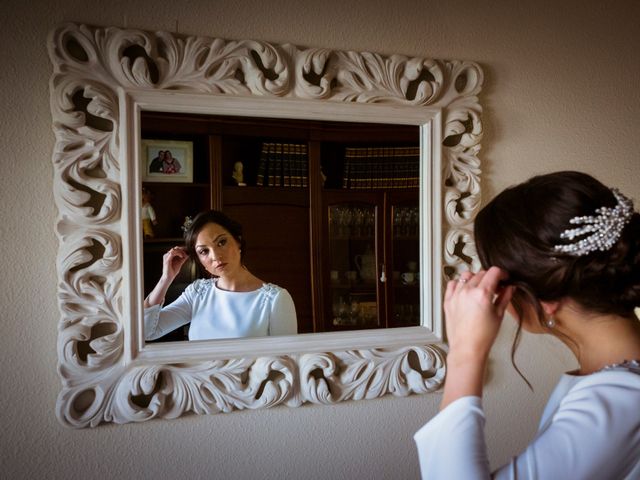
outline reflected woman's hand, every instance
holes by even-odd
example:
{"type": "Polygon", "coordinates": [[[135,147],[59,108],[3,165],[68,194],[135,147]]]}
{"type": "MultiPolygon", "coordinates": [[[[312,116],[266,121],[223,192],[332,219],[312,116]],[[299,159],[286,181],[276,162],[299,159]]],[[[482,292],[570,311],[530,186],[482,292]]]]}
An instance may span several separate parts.
{"type": "Polygon", "coordinates": [[[180,271],[182,267],[189,257],[184,248],[176,246],[163,255],[163,263],[162,276],[154,288],[144,301],[144,307],[148,308],[152,306],[162,304],[168,289],[180,271]]]}
{"type": "Polygon", "coordinates": [[[176,246],[170,249],[163,257],[163,277],[172,282],[176,277],[184,264],[188,258],[188,255],[183,247],[176,246]]]}

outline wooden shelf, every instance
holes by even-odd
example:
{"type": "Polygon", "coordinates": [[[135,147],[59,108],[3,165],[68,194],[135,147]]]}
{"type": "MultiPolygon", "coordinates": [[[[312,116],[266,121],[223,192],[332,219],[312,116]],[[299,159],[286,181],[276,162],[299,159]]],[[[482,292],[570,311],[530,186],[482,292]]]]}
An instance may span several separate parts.
{"type": "Polygon", "coordinates": [[[155,237],[153,238],[145,238],[143,241],[144,244],[153,244],[172,243],[184,241],[182,237],[155,237]]]}

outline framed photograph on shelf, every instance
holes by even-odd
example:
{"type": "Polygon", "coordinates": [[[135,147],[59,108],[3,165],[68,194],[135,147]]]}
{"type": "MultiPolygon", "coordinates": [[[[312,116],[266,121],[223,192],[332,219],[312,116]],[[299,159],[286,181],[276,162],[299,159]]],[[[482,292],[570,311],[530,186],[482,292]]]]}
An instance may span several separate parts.
{"type": "Polygon", "coordinates": [[[193,142],[187,141],[157,140],[151,139],[142,139],[141,145],[142,177],[142,182],[168,182],[193,183],[193,142]]]}

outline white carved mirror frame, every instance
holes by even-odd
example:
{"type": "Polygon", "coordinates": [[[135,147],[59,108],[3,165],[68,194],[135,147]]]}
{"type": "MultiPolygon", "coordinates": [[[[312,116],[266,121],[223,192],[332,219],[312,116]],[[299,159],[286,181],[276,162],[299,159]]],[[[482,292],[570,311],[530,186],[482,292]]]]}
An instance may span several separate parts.
{"type": "Polygon", "coordinates": [[[95,426],[103,422],[127,423],[159,418],[175,418],[186,413],[207,414],[278,405],[333,404],[341,401],[375,398],[389,393],[398,396],[435,391],[441,386],[445,371],[441,298],[444,279],[477,262],[471,235],[471,223],[480,201],[478,153],[482,136],[481,110],[477,96],[483,84],[483,73],[476,63],[270,44],[262,41],[232,41],[167,33],[65,24],[52,30],[47,43],[54,70],[50,83],[52,117],[56,139],[53,157],[58,239],[58,300],[61,313],[58,341],[59,371],[63,386],[57,402],[57,418],[65,425],[75,427],[95,426]],[[263,338],[146,345],[142,334],[142,290],[138,160],[141,110],[406,124],[419,125],[421,150],[420,225],[421,251],[421,327],[263,338]]]}

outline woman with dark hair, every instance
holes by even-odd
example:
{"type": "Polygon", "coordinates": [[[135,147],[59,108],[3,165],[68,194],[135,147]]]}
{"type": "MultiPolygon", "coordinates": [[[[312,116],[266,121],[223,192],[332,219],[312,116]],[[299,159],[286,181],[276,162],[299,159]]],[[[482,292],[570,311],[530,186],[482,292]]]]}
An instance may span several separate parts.
{"type": "Polygon", "coordinates": [[[160,280],[144,302],[145,337],[147,341],[156,339],[190,322],[189,339],[196,340],[263,336],[270,335],[288,335],[297,333],[297,322],[294,303],[287,290],[259,279],[248,270],[243,261],[246,248],[241,226],[221,212],[213,210],[198,214],[185,230],[185,247],[172,247],[163,257],[163,272],[160,280]],[[200,278],[188,286],[178,299],[166,307],[161,307],[168,289],[189,257],[200,267],[201,272],[206,278],[200,278]]]}
{"type": "Polygon", "coordinates": [[[498,478],[581,479],[605,479],[640,478],[640,322],[634,311],[640,304],[640,214],[634,211],[632,201],[615,189],[610,189],[588,175],[576,172],[560,172],[536,177],[502,192],[479,213],[475,221],[475,242],[483,270],[477,273],[466,272],[447,284],[444,305],[449,349],[446,378],[440,413],[415,434],[423,478],[436,479],[498,478]],[[489,467],[483,430],[485,419],[481,404],[484,372],[490,351],[507,309],[519,323],[511,358],[521,331],[554,335],[572,351],[579,365],[577,369],[562,376],[545,409],[535,439],[506,465],[492,472],[489,467]]]}
{"type": "Polygon", "coordinates": [[[164,155],[162,163],[162,168],[161,172],[165,174],[176,174],[181,172],[182,167],[180,163],[172,154],[170,150],[164,151],[164,155]]]}

